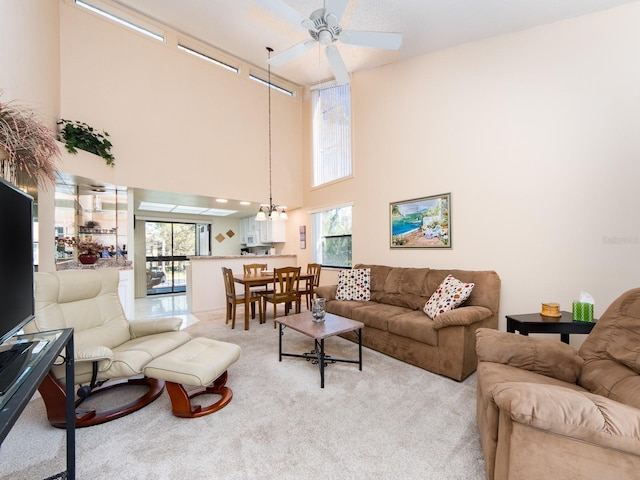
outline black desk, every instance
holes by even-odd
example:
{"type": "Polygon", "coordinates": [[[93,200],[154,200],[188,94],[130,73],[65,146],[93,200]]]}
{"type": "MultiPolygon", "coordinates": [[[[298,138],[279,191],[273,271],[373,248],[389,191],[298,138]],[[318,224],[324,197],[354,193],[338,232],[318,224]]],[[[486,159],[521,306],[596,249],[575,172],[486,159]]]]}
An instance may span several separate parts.
{"type": "MultiPolygon", "coordinates": [[[[44,378],[54,364],[60,357],[60,352],[65,348],[64,360],[65,366],[66,398],[66,460],[67,464],[66,479],[75,480],[75,429],[74,356],[73,329],[69,328],[60,330],[23,335],[19,338],[31,341],[42,340],[50,340],[40,353],[35,355],[29,366],[29,370],[23,380],[13,392],[7,392],[8,398],[0,410],[0,444],[2,443],[28,403],[44,378]]],[[[28,449],[27,444],[24,449],[28,449]]]]}
{"type": "Polygon", "coordinates": [[[527,335],[530,333],[559,333],[561,337],[562,342],[569,344],[569,334],[589,334],[595,325],[596,319],[592,322],[573,321],[573,316],[571,312],[561,311],[562,316],[558,318],[544,317],[538,313],[532,314],[507,315],[507,332],[515,333],[516,329],[521,335],[527,335]]]}

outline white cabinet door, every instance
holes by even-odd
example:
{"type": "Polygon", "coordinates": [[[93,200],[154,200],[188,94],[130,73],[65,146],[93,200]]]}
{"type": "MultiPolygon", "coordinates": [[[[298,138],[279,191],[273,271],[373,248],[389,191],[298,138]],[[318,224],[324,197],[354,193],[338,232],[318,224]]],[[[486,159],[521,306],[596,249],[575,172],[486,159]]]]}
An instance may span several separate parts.
{"type": "Polygon", "coordinates": [[[239,240],[241,244],[246,244],[247,242],[246,238],[247,234],[246,223],[247,223],[245,218],[241,218],[239,221],[239,240]]]}
{"type": "Polygon", "coordinates": [[[267,243],[271,243],[271,226],[272,222],[267,220],[262,222],[256,222],[259,226],[259,234],[260,242],[264,244],[267,243]]]}
{"type": "Polygon", "coordinates": [[[286,242],[286,221],[277,220],[272,222],[268,222],[271,224],[270,231],[270,243],[275,242],[286,242]]]}

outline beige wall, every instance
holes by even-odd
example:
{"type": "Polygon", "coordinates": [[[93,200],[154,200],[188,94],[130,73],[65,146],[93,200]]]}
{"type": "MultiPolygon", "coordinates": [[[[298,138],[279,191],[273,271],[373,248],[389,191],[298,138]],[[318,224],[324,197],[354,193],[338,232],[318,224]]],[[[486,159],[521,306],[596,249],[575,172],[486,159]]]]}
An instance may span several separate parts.
{"type": "MultiPolygon", "coordinates": [[[[0,57],[0,102],[15,102],[20,105],[31,108],[36,116],[55,130],[59,109],[60,70],[59,65],[59,36],[58,19],[59,5],[57,1],[45,0],[0,0],[0,43],[2,51],[0,57]]],[[[47,238],[54,229],[53,215],[47,215],[46,211],[53,211],[53,188],[38,192],[39,232],[39,239],[47,238]]],[[[45,244],[41,239],[39,253],[39,268],[44,271],[54,269],[54,245],[52,241],[49,249],[41,247],[45,244]]]]}
{"type": "MultiPolygon", "coordinates": [[[[82,121],[110,133],[116,158],[115,178],[118,184],[164,191],[196,194],[262,202],[268,200],[268,97],[266,88],[248,78],[248,72],[258,70],[253,66],[241,63],[241,75],[234,74],[177,50],[178,33],[166,28],[167,41],[163,44],[64,1],[60,8],[61,46],[61,117],[82,121]]],[[[302,146],[301,124],[302,106],[300,96],[290,97],[272,92],[272,109],[273,190],[278,193],[277,202],[295,207],[302,204],[301,162],[302,146]]]]}
{"type": "MultiPolygon", "coordinates": [[[[623,291],[638,286],[640,258],[640,224],[634,210],[639,206],[640,148],[638,129],[640,122],[640,66],[636,60],[640,41],[640,3],[472,44],[354,75],[352,85],[354,178],[330,187],[305,192],[306,209],[352,200],[354,204],[353,249],[355,262],[421,267],[495,269],[502,278],[501,326],[504,330],[504,315],[539,311],[541,302],[557,302],[567,311],[581,289],[595,296],[597,316],[623,291]],[[448,192],[452,194],[452,249],[440,250],[389,249],[389,202],[448,192]]],[[[309,225],[308,219],[298,218],[296,223],[309,225]]]]}
{"type": "Polygon", "coordinates": [[[0,0],[0,43],[2,47],[0,58],[0,88],[4,93],[0,98],[0,102],[14,101],[22,105],[31,107],[37,116],[54,128],[59,109],[59,31],[57,19],[59,7],[58,2],[47,0],[0,0]]]}

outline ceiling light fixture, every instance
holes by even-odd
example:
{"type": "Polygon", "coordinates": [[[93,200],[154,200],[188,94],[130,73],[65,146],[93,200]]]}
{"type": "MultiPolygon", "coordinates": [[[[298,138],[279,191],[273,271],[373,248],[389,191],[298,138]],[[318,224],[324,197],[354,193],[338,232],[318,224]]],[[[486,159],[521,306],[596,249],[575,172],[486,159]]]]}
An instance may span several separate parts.
{"type": "MultiPolygon", "coordinates": [[[[267,60],[268,70],[268,133],[269,165],[269,204],[261,204],[255,219],[257,221],[275,220],[287,220],[288,216],[287,215],[285,206],[275,205],[272,198],[272,141],[271,118],[271,70],[269,62],[267,60]]],[[[269,47],[265,47],[268,53],[268,60],[270,59],[273,49],[269,47]]]]}

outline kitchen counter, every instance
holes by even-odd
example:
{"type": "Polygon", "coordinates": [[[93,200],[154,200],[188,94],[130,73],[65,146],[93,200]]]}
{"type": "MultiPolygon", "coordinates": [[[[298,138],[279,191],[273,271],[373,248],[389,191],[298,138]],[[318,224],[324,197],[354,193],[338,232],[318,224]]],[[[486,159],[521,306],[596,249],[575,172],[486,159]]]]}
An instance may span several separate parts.
{"type": "MultiPolygon", "coordinates": [[[[251,263],[266,263],[268,269],[279,268],[287,266],[298,266],[296,255],[227,255],[225,256],[198,256],[190,257],[186,269],[186,284],[188,309],[192,314],[225,309],[226,305],[226,298],[221,267],[231,268],[234,274],[243,274],[243,265],[251,263]]],[[[237,285],[237,289],[242,287],[237,285]]]]}
{"type": "Polygon", "coordinates": [[[56,263],[56,271],[65,270],[77,270],[93,268],[114,268],[122,270],[132,270],[133,266],[132,261],[119,259],[111,259],[113,258],[105,259],[99,258],[96,263],[88,265],[83,264],[75,260],[72,260],[56,263]]]}
{"type": "Polygon", "coordinates": [[[199,261],[213,260],[228,259],[240,259],[247,261],[243,263],[269,263],[269,259],[286,258],[290,258],[297,259],[296,255],[259,255],[232,255],[210,256],[194,256],[188,257],[190,262],[199,261]]]}

